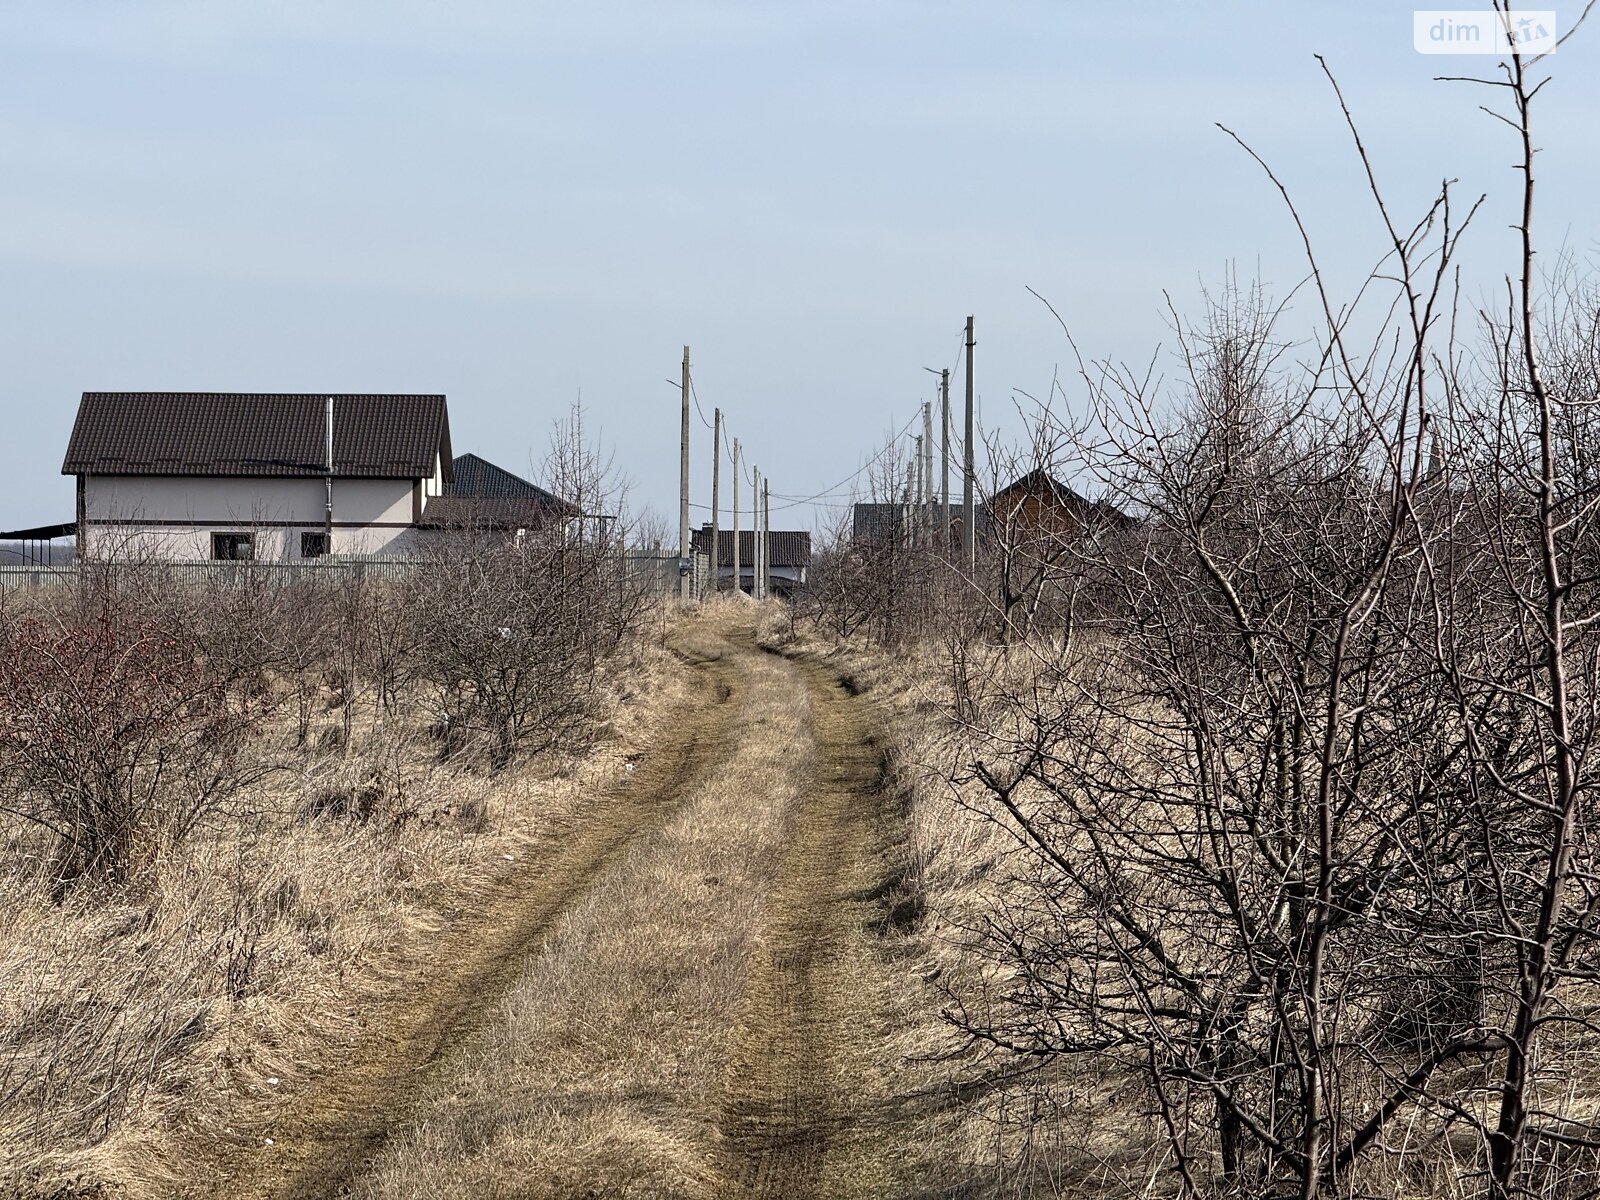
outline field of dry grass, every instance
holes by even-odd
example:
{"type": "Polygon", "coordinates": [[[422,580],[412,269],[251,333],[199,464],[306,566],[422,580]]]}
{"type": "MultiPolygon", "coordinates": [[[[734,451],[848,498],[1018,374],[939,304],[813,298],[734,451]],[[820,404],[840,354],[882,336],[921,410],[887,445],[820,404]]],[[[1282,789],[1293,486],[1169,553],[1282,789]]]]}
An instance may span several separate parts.
{"type": "MultiPolygon", "coordinates": [[[[448,933],[493,894],[500,879],[559,840],[666,730],[666,718],[683,703],[687,682],[679,660],[653,643],[617,665],[601,740],[582,757],[547,756],[498,777],[443,763],[418,729],[386,727],[363,715],[351,751],[292,749],[287,729],[268,733],[254,749],[282,768],[161,862],[146,884],[110,897],[86,890],[54,905],[43,882],[44,855],[26,826],[0,828],[0,1189],[9,1194],[53,1196],[206,1194],[205,1173],[218,1152],[265,1126],[341,1049],[371,1036],[372,1013],[429,973],[448,933]],[[341,814],[352,799],[372,809],[362,817],[341,814]]],[[[343,717],[331,706],[317,718],[331,730],[343,717]]]]}
{"type": "Polygon", "coordinates": [[[353,1191],[366,1196],[874,1196],[898,1194],[905,1179],[883,1138],[897,1072],[883,1054],[894,979],[884,949],[890,926],[879,841],[886,828],[879,801],[876,738],[833,676],[761,651],[748,640],[746,608],[712,605],[677,635],[678,646],[732,668],[734,716],[717,759],[659,830],[635,843],[559,921],[488,1019],[429,1084],[413,1119],[389,1141],[353,1191]]]}
{"type": "MultiPolygon", "coordinates": [[[[785,609],[729,602],[677,620],[617,671],[596,750],[495,776],[441,762],[419,735],[363,717],[352,752],[311,751],[161,864],[150,884],[111,903],[87,893],[55,906],[29,871],[30,839],[9,830],[0,900],[0,1179],[31,1196],[312,1196],[343,1190],[364,1196],[983,1197],[1149,1194],[1150,1119],[1123,1077],[1059,1065],[1031,1070],[960,1041],[944,1014],[1002,984],[973,950],[974,935],[1009,894],[1015,842],[946,779],[975,750],[978,730],[955,723],[936,657],[832,647],[795,630],[785,609]],[[340,811],[367,795],[365,819],[340,811]]],[[[997,660],[980,664],[989,673],[1027,669],[997,660]]],[[[331,706],[317,720],[332,729],[343,717],[331,706]]]]}

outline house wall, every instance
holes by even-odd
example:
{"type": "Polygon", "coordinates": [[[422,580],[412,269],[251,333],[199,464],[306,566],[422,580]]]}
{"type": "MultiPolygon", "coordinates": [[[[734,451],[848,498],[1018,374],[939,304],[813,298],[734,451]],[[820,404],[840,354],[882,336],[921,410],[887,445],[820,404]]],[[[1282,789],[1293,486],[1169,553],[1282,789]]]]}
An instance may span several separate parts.
{"type": "Polygon", "coordinates": [[[1031,491],[1010,490],[997,495],[989,504],[994,521],[1002,528],[1009,524],[1019,531],[1061,534],[1075,534],[1081,530],[1083,518],[1077,509],[1053,497],[1047,498],[1031,491]]]}
{"type": "MultiPolygon", "coordinates": [[[[143,476],[91,476],[83,481],[84,554],[93,556],[148,555],[169,560],[210,559],[212,532],[251,532],[256,538],[255,558],[265,561],[300,558],[300,533],[324,528],[326,495],[324,480],[316,478],[207,478],[143,476]]],[[[334,554],[364,556],[406,553],[415,540],[413,479],[334,479],[334,554]]]]}

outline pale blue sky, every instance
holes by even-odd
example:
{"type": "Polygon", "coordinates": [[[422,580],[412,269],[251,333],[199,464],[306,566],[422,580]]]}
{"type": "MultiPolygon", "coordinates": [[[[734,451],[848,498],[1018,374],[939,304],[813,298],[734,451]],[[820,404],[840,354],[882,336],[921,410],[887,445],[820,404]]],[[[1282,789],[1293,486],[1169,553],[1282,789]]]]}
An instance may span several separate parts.
{"type": "MultiPolygon", "coordinates": [[[[923,366],[952,365],[966,313],[978,316],[978,378],[986,417],[1003,418],[1015,387],[1041,393],[1067,347],[1027,284],[1050,297],[1090,352],[1143,359],[1166,338],[1161,290],[1188,306],[1232,264],[1284,292],[1305,270],[1279,198],[1213,121],[1245,134],[1294,188],[1328,257],[1348,283],[1382,252],[1379,232],[1315,52],[1330,59],[1402,211],[1412,212],[1446,174],[1492,197],[1467,261],[1487,285],[1509,237],[1512,147],[1465,88],[1430,80],[1490,60],[1423,58],[1411,49],[1411,7],[1392,3],[1174,3],[612,2],[554,5],[511,0],[2,2],[0,6],[0,397],[5,413],[0,529],[71,518],[71,487],[57,472],[78,394],[85,389],[446,391],[457,444],[520,471],[542,450],[550,424],[579,393],[645,503],[676,517],[677,360],[692,344],[698,389],[783,494],[811,494],[845,476],[933,390],[923,366]]],[[[1543,108],[1543,237],[1590,255],[1600,189],[1600,24],[1561,50],[1543,108]]],[[[709,498],[706,434],[696,421],[697,502],[709,498]]],[[[823,512],[805,507],[773,520],[807,526],[823,512]]]]}

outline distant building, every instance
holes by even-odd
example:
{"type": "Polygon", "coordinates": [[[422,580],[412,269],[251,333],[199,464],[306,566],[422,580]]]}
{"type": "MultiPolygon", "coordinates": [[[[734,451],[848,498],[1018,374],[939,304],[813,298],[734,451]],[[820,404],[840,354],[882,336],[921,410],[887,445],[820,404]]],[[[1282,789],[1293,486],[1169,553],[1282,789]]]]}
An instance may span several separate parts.
{"type": "Polygon", "coordinates": [[[468,453],[454,458],[452,466],[452,479],[444,494],[433,499],[425,506],[420,528],[433,530],[469,528],[512,532],[538,529],[579,516],[578,507],[474,454],[468,453]]]}
{"type": "Polygon", "coordinates": [[[995,493],[985,504],[988,520],[996,531],[1008,529],[1027,534],[1080,535],[1107,529],[1122,529],[1134,524],[1133,519],[1104,501],[1091,501],[1041,469],[1029,472],[995,493]]]}
{"type": "MultiPolygon", "coordinates": [[[[773,530],[769,535],[769,558],[768,571],[775,594],[788,595],[806,583],[812,554],[810,532],[773,530]]],[[[740,589],[748,593],[754,589],[756,534],[742,529],[739,533],[740,589]]],[[[719,530],[715,576],[719,583],[732,580],[734,536],[731,530],[719,530]]],[[[707,524],[692,534],[692,552],[697,557],[710,556],[712,529],[707,524]]]]}
{"type": "MultiPolygon", "coordinates": [[[[1132,526],[1134,520],[1102,500],[1092,502],[1042,469],[1026,473],[990,496],[975,503],[974,522],[978,537],[1037,533],[1061,535],[1132,526]]],[[[851,539],[858,546],[867,549],[909,545],[919,527],[940,530],[943,526],[942,505],[936,502],[926,508],[905,502],[862,502],[852,506],[851,539]]],[[[953,502],[948,508],[953,550],[960,547],[963,506],[953,502]]]]}
{"type": "MultiPolygon", "coordinates": [[[[925,513],[923,506],[902,502],[857,502],[852,507],[851,540],[863,545],[882,546],[895,544],[907,540],[919,522],[928,522],[928,527],[937,530],[942,528],[942,505],[937,502],[927,505],[925,513]]],[[[950,525],[958,541],[963,519],[962,504],[952,503],[949,507],[950,525]]],[[[975,510],[975,524],[980,531],[984,525],[984,509],[979,504],[975,510]]]]}
{"type": "Polygon", "coordinates": [[[446,396],[437,395],[243,393],[88,393],[83,394],[62,471],[76,477],[76,532],[79,557],[131,554],[168,560],[306,560],[330,554],[346,557],[406,556],[439,530],[467,527],[519,530],[572,514],[573,506],[474,455],[452,456],[446,396]]]}

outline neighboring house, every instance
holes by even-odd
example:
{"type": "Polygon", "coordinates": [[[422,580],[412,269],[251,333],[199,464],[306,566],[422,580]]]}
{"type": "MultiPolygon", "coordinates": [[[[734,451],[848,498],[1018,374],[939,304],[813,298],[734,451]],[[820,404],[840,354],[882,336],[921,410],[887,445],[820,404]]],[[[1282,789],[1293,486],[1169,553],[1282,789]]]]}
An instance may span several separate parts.
{"type": "MultiPolygon", "coordinates": [[[[1027,473],[975,505],[974,522],[980,539],[987,534],[999,536],[1093,533],[1109,528],[1127,528],[1134,520],[1107,503],[1089,500],[1042,469],[1027,473]]],[[[889,547],[903,543],[910,537],[921,514],[918,506],[901,502],[871,502],[853,504],[851,533],[853,542],[862,547],[889,547]]],[[[961,504],[951,503],[949,513],[953,544],[959,547],[963,514],[961,504]]],[[[940,503],[929,504],[926,519],[935,530],[942,526],[940,503]]]]}
{"type": "Polygon", "coordinates": [[[987,521],[995,531],[1012,531],[1025,534],[1073,535],[1098,533],[1104,530],[1126,528],[1134,523],[1130,517],[1103,501],[1091,501],[1041,469],[1027,473],[995,493],[986,504],[987,521]]]}
{"type": "Polygon", "coordinates": [[[295,561],[332,554],[344,557],[404,556],[441,530],[467,526],[519,531],[574,512],[571,505],[474,455],[452,456],[446,397],[439,395],[239,393],[88,393],[83,394],[62,471],[77,478],[77,548],[83,557],[131,554],[170,560],[202,559],[295,561]]]}
{"type": "MultiPolygon", "coordinates": [[[[852,540],[863,545],[886,546],[901,542],[910,536],[919,516],[934,529],[942,528],[941,513],[942,505],[936,501],[928,505],[925,515],[921,506],[900,502],[859,502],[852,506],[852,540]]],[[[955,536],[959,537],[963,514],[961,503],[952,503],[949,507],[950,524],[955,536]]],[[[984,525],[984,510],[979,504],[975,510],[975,523],[981,532],[984,525]]]]}
{"type": "MultiPolygon", "coordinates": [[[[773,531],[769,535],[769,574],[775,594],[786,595],[805,585],[811,560],[811,534],[806,531],[773,531]]],[[[739,533],[740,589],[748,593],[754,589],[756,534],[742,529],[739,533]]],[[[733,531],[719,529],[716,577],[720,582],[733,579],[733,531]]],[[[707,524],[692,534],[692,553],[697,557],[710,555],[712,530],[707,524]]]]}
{"type": "Polygon", "coordinates": [[[327,458],[330,400],[326,394],[165,393],[84,393],[62,471],[76,476],[79,553],[87,558],[129,551],[172,560],[257,558],[279,560],[406,553],[429,502],[448,490],[453,476],[446,398],[442,395],[335,394],[331,399],[332,469],[327,458]]]}
{"type": "Polygon", "coordinates": [[[578,507],[474,454],[468,453],[455,458],[452,465],[452,480],[444,495],[431,500],[425,508],[421,525],[425,529],[469,529],[517,532],[539,529],[553,523],[566,521],[581,515],[578,507]]]}

